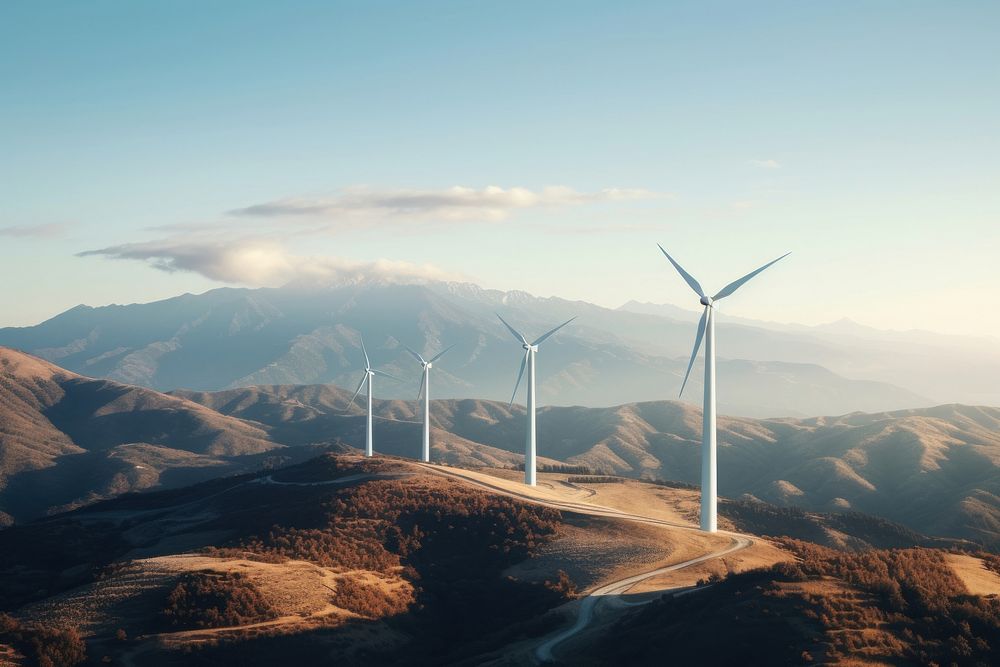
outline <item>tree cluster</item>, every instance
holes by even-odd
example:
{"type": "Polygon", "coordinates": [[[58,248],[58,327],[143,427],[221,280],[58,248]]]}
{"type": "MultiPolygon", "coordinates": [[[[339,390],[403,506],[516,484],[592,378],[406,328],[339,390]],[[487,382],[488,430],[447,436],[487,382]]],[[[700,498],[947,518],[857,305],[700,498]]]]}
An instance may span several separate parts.
{"type": "Polygon", "coordinates": [[[81,663],[86,659],[86,646],[76,629],[69,627],[58,627],[36,623],[25,624],[6,614],[0,614],[0,644],[7,644],[22,653],[36,667],[72,667],[81,663]]]}
{"type": "Polygon", "coordinates": [[[226,573],[204,571],[184,574],[167,596],[161,613],[166,624],[173,629],[215,628],[249,624],[273,619],[278,616],[273,607],[246,575],[238,572],[226,573]]]}

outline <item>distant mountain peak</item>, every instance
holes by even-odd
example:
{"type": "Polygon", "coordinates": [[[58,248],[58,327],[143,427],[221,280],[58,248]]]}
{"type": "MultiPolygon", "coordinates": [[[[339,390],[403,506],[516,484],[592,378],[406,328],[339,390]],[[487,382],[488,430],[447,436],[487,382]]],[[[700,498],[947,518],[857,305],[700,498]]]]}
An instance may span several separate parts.
{"type": "Polygon", "coordinates": [[[337,289],[351,287],[385,287],[405,285],[428,285],[442,281],[416,276],[393,277],[361,272],[344,272],[334,276],[300,277],[283,285],[280,289],[295,290],[316,290],[337,289]]]}

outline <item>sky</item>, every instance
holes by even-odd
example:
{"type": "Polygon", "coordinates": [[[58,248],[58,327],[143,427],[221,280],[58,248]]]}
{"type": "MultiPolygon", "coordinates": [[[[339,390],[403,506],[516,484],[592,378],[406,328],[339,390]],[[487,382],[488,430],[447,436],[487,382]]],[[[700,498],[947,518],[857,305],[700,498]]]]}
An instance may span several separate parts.
{"type": "Polygon", "coordinates": [[[659,242],[711,292],[785,252],[793,253],[728,299],[722,312],[755,319],[816,324],[847,317],[875,327],[995,335],[1000,323],[1000,7],[996,2],[378,2],[9,2],[0,4],[0,278],[0,326],[30,326],[75,305],[143,302],[230,285],[255,286],[373,276],[389,280],[453,279],[616,306],[632,299],[698,308],[696,298],[656,248],[659,242]]]}

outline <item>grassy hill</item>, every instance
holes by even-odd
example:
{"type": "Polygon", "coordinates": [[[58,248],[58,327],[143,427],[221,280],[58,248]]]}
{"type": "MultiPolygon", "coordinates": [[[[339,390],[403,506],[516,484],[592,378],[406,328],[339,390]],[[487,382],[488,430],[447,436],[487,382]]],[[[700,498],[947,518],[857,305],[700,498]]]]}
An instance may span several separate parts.
{"type": "Polygon", "coordinates": [[[282,448],[261,426],[225,416],[192,401],[110,381],[85,378],[21,352],[0,347],[0,510],[17,518],[35,516],[51,508],[71,506],[164,482],[180,484],[231,472],[233,459],[261,459],[282,448]]]}
{"type": "MultiPolygon", "coordinates": [[[[323,662],[432,665],[525,664],[540,639],[567,626],[565,604],[576,592],[728,547],[732,538],[691,530],[698,494],[688,489],[623,479],[543,474],[532,499],[514,497],[503,489],[520,489],[509,471],[452,474],[448,468],[429,469],[400,459],[328,454],[305,463],[162,491],[129,494],[0,531],[0,654],[16,652],[38,661],[45,651],[59,654],[53,665],[77,665],[85,650],[93,662],[106,656],[114,664],[311,664],[323,662]],[[606,516],[607,509],[642,510],[642,516],[668,520],[664,527],[606,516]],[[557,497],[573,500],[571,510],[538,504],[557,497]]],[[[698,578],[730,577],[717,589],[742,592],[706,601],[752,620],[746,628],[765,636],[784,632],[786,623],[806,632],[807,651],[822,643],[823,626],[794,605],[774,619],[754,606],[759,584],[785,577],[822,577],[839,563],[869,563],[870,545],[888,544],[909,549],[928,539],[872,517],[794,516],[758,502],[744,508],[724,504],[722,527],[756,525],[842,547],[837,551],[791,539],[780,549],[759,539],[743,552],[649,580],[644,590],[629,592],[643,600],[669,587],[693,585],[698,578]],[[791,565],[791,552],[808,555],[803,565],[791,565]]],[[[648,627],[671,603],[666,600],[621,621],[621,635],[636,638],[624,655],[642,663],[645,647],[660,646],[660,635],[648,627]]],[[[940,558],[976,559],[928,548],[906,575],[941,577],[940,558]]],[[[695,651],[698,633],[672,633],[672,652],[695,651]]],[[[837,605],[836,623],[885,622],[882,616],[854,616],[837,605]]],[[[606,654],[598,625],[592,648],[573,663],[606,654]]],[[[806,641],[796,635],[768,646],[761,656],[776,657],[787,644],[806,641]]],[[[829,645],[850,656],[854,645],[837,637],[831,625],[829,645]]],[[[966,592],[950,575],[948,597],[966,592]]],[[[680,614],[706,615],[705,607],[687,606],[680,614]]],[[[716,630],[730,622],[724,613],[714,620],[716,630]]],[[[991,580],[985,590],[1000,590],[991,580]]]]}
{"type": "MultiPolygon", "coordinates": [[[[4,523],[79,505],[130,490],[187,483],[308,458],[319,448],[361,447],[364,440],[363,409],[344,390],[328,385],[271,385],[212,392],[179,392],[169,395],[113,382],[82,377],[20,352],[0,348],[0,513],[4,523]]],[[[814,512],[858,511],[895,521],[924,534],[975,540],[1000,546],[1000,409],[951,405],[883,413],[862,413],[805,419],[758,419],[722,417],[719,421],[719,486],[722,496],[753,498],[781,506],[798,506],[814,512]]],[[[680,402],[650,402],[602,408],[548,406],[538,411],[538,440],[541,465],[573,465],[596,473],[697,483],[700,477],[700,410],[680,402]]],[[[432,401],[433,459],[465,467],[516,468],[522,461],[524,412],[521,406],[476,399],[432,401]]],[[[415,459],[419,450],[421,417],[416,401],[376,400],[376,451],[415,459]]]]}
{"type": "MultiPolygon", "coordinates": [[[[978,540],[996,546],[1000,539],[1000,408],[948,405],[928,408],[803,419],[759,419],[719,417],[719,493],[734,499],[747,495],[770,503],[822,511],[855,510],[888,518],[925,534],[978,540]]],[[[537,433],[540,456],[590,469],[596,473],[700,482],[701,411],[683,402],[661,401],[600,408],[547,406],[538,411],[537,433]]],[[[336,435],[360,444],[358,422],[362,407],[345,405],[351,395],[333,386],[267,386],[212,393],[177,393],[226,414],[265,423],[280,441],[289,443],[336,435]]],[[[502,452],[518,455],[523,449],[524,408],[491,401],[464,399],[431,401],[436,457],[459,465],[508,464],[502,452]],[[493,448],[487,462],[475,443],[493,448]]],[[[416,401],[375,401],[376,413],[383,418],[411,424],[421,419],[416,401]]],[[[419,440],[415,424],[410,437],[386,443],[385,452],[415,457],[419,440]]]]}
{"type": "MultiPolygon", "coordinates": [[[[169,491],[127,495],[0,532],[0,611],[12,614],[6,625],[53,632],[77,632],[88,642],[90,654],[138,664],[174,664],[193,648],[205,664],[272,664],[285,659],[303,664],[332,659],[351,662],[366,654],[382,665],[405,659],[410,665],[451,662],[549,627],[539,620],[546,610],[564,601],[569,590],[555,571],[517,580],[501,574],[552,541],[565,523],[560,513],[428,474],[402,461],[329,456],[277,471],[234,477],[169,491]],[[469,639],[453,643],[456,633],[469,639]]],[[[0,613],[0,645],[7,638],[0,613]]]]}
{"type": "Polygon", "coordinates": [[[634,615],[624,618],[597,640],[577,644],[566,656],[573,665],[602,665],[611,662],[636,665],[661,665],[667,660],[683,664],[807,665],[914,664],[989,665],[1000,661],[1000,608],[995,597],[974,596],[953,563],[972,558],[929,549],[869,550],[859,553],[839,552],[804,542],[785,540],[784,545],[795,553],[799,561],[734,575],[697,594],[663,598],[634,615]],[[725,628],[726,641],[718,641],[720,628],[725,628]]]}

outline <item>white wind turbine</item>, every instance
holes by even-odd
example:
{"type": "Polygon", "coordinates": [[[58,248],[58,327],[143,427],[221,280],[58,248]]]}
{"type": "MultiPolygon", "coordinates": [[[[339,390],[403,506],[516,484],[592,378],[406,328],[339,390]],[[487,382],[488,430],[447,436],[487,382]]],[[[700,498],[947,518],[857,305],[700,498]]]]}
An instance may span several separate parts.
{"type": "Polygon", "coordinates": [[[370,361],[362,338],[360,338],[361,345],[365,359],[365,374],[358,386],[356,392],[347,406],[352,405],[367,381],[367,403],[366,436],[365,456],[370,457],[373,455],[373,443],[372,432],[373,410],[372,406],[373,396],[373,377],[376,375],[381,375],[398,381],[402,381],[390,374],[380,370],[371,367],[370,361]]]}
{"type": "Polygon", "coordinates": [[[700,528],[704,531],[713,532],[717,531],[717,461],[716,416],[714,311],[714,302],[732,294],[745,283],[790,253],[785,254],[726,286],[712,297],[707,296],[698,281],[683,269],[663,248],[658,247],[692,289],[697,293],[704,308],[698,327],[694,347],[679,395],[682,394],[704,337],[705,340],[705,364],[703,424],[702,464],[700,528]]]}
{"type": "Polygon", "coordinates": [[[574,317],[544,334],[529,344],[525,337],[497,314],[498,318],[522,345],[525,352],[510,403],[512,404],[527,364],[528,370],[527,397],[526,405],[527,413],[526,446],[525,451],[525,484],[533,486],[536,484],[536,439],[535,416],[535,355],[538,350],[538,346],[557,331],[577,318],[574,317]]]}
{"type": "Polygon", "coordinates": [[[417,399],[424,398],[423,421],[423,431],[421,460],[424,462],[430,462],[430,423],[429,374],[433,364],[455,345],[451,345],[443,350],[429,360],[425,360],[420,354],[408,347],[404,346],[407,351],[421,364],[423,370],[421,384],[417,399]]]}

